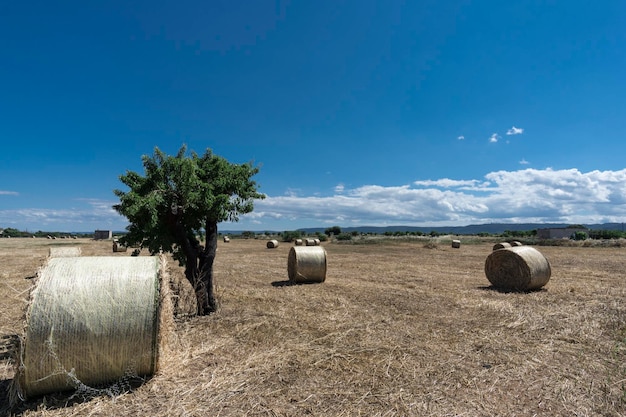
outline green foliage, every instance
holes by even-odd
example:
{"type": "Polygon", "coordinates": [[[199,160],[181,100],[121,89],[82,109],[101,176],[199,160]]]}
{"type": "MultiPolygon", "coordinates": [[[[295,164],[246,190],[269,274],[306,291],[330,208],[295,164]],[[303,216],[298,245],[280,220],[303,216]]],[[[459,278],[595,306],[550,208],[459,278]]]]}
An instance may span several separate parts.
{"type": "Polygon", "coordinates": [[[340,234],[341,232],[341,228],[338,226],[333,226],[326,229],[325,228],[324,234],[328,236],[332,235],[331,234],[335,235],[335,236],[340,234]]]}
{"type": "Polygon", "coordinates": [[[503,237],[531,237],[536,235],[537,231],[535,230],[523,231],[515,231],[505,230],[502,234],[503,237]]]}
{"type": "Polygon", "coordinates": [[[241,233],[241,237],[245,239],[252,239],[256,237],[255,232],[251,231],[244,231],[241,233]]]}
{"type": "Polygon", "coordinates": [[[578,231],[572,234],[572,239],[575,240],[579,241],[582,240],[586,240],[588,237],[587,233],[580,231],[578,231]]]}
{"type": "Polygon", "coordinates": [[[32,236],[32,234],[27,232],[24,232],[14,228],[5,228],[0,236],[7,237],[15,238],[16,237],[28,237],[32,236]]]}
{"type": "Polygon", "coordinates": [[[184,265],[187,257],[181,249],[185,239],[194,242],[206,227],[225,221],[237,221],[240,215],[251,212],[253,208],[253,200],[265,197],[257,191],[257,184],[250,178],[259,171],[250,164],[234,164],[219,156],[215,155],[208,148],[201,157],[194,152],[187,156],[187,149],[184,144],[175,156],[168,156],[155,147],[153,156],[143,155],[144,176],[132,171],[128,171],[119,177],[120,181],[129,188],[129,191],[114,190],[114,194],[120,199],[120,203],[113,206],[116,211],[127,218],[130,224],[127,228],[128,233],[123,239],[125,244],[146,247],[154,254],[161,250],[173,253],[175,258],[184,265]],[[181,225],[184,232],[177,230],[181,225]]]}
{"type": "Polygon", "coordinates": [[[316,232],[316,237],[322,242],[324,242],[328,240],[328,236],[324,233],[318,232],[316,232]]]}
{"type": "Polygon", "coordinates": [[[291,242],[301,237],[301,232],[296,230],[297,231],[284,231],[282,234],[282,241],[285,242],[291,242]]]}
{"type": "Polygon", "coordinates": [[[341,233],[336,236],[337,241],[338,240],[341,241],[345,241],[352,240],[352,235],[349,233],[341,233]]]}
{"type": "Polygon", "coordinates": [[[589,237],[593,239],[613,239],[626,238],[626,233],[622,231],[614,230],[589,230],[589,237]]]}

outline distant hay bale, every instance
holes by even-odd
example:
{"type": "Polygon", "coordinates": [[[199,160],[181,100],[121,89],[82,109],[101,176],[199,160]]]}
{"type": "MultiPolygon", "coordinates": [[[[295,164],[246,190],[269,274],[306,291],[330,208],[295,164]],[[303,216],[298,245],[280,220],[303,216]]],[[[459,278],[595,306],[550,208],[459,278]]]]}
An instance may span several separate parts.
{"type": "Polygon", "coordinates": [[[227,243],[230,242],[230,238],[228,236],[224,236],[223,238],[223,242],[227,243]]]}
{"type": "Polygon", "coordinates": [[[520,242],[518,241],[511,241],[510,243],[512,247],[517,246],[521,246],[524,245],[520,242]]]}
{"type": "Polygon", "coordinates": [[[485,264],[485,273],[487,278],[494,287],[507,290],[513,290],[522,291],[539,289],[545,285],[549,281],[551,274],[551,268],[549,263],[545,256],[537,250],[529,246],[517,246],[494,251],[487,257],[485,264]]]}
{"type": "Polygon", "coordinates": [[[321,240],[317,238],[316,238],[314,239],[313,239],[316,246],[322,245],[321,244],[321,240]]]}
{"type": "Polygon", "coordinates": [[[113,243],[112,248],[113,252],[126,252],[127,250],[127,246],[123,245],[116,240],[114,240],[113,243]]]}
{"type": "Polygon", "coordinates": [[[498,243],[493,246],[492,250],[495,251],[500,249],[509,248],[512,246],[510,243],[506,242],[500,242],[502,243],[498,243]]]}
{"type": "Polygon", "coordinates": [[[274,240],[269,240],[266,245],[267,248],[270,249],[276,248],[279,246],[279,242],[277,240],[273,239],[274,240]]]}
{"type": "Polygon", "coordinates": [[[303,240],[306,246],[316,246],[316,244],[315,239],[311,238],[307,238],[303,240]]]}
{"type": "Polygon", "coordinates": [[[159,348],[164,339],[160,329],[167,329],[168,318],[173,321],[170,298],[163,296],[169,289],[164,257],[98,257],[51,258],[40,271],[31,295],[26,317],[26,333],[21,344],[14,385],[20,398],[24,399],[49,393],[119,384],[125,377],[153,375],[158,368],[159,348]]]}
{"type": "Polygon", "coordinates": [[[326,252],[324,248],[320,246],[293,246],[290,250],[288,258],[288,272],[289,280],[294,283],[320,283],[325,281],[327,267],[326,252]]]}
{"type": "Polygon", "coordinates": [[[81,256],[81,247],[77,246],[62,246],[58,247],[49,247],[49,258],[66,257],[77,257],[81,256]]]}
{"type": "Polygon", "coordinates": [[[452,240],[452,248],[460,248],[461,244],[461,241],[459,240],[452,240]]]}
{"type": "Polygon", "coordinates": [[[294,244],[297,246],[302,246],[303,244],[303,240],[299,238],[294,240],[294,244]]]}

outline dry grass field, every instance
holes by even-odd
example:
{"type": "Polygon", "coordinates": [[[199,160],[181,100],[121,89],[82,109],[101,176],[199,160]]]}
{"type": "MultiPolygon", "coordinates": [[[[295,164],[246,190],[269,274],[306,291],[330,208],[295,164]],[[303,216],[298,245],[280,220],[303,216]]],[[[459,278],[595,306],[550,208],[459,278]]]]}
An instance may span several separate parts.
{"type": "MultiPolygon", "coordinates": [[[[6,390],[14,376],[11,345],[24,328],[23,314],[33,276],[48,255],[50,245],[80,244],[83,256],[127,256],[131,253],[112,253],[111,241],[26,239],[1,239],[0,244],[0,409],[7,415],[40,416],[528,416],[626,416],[626,248],[537,247],[552,263],[552,279],[542,290],[528,293],[507,293],[494,290],[485,277],[484,264],[493,243],[464,243],[456,250],[444,241],[434,248],[425,248],[423,242],[390,241],[363,245],[326,243],[328,266],[326,283],[305,285],[287,285],[287,262],[290,245],[282,242],[277,249],[267,249],[264,240],[242,240],[220,243],[214,269],[220,311],[207,317],[178,318],[162,350],[159,372],[127,393],[115,397],[71,398],[71,392],[32,399],[8,411],[6,390]]],[[[178,267],[171,263],[179,317],[188,309],[190,297],[178,267]]]]}

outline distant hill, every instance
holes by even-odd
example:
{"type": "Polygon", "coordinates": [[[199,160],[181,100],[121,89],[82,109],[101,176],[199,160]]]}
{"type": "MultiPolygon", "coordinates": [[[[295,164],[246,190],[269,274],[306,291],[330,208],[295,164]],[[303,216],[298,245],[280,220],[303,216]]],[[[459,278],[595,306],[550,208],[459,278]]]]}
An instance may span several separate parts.
{"type": "MultiPolygon", "coordinates": [[[[383,234],[386,232],[417,232],[428,233],[432,231],[445,234],[470,235],[475,235],[481,233],[500,234],[506,231],[526,231],[547,228],[564,228],[572,225],[565,223],[518,223],[514,224],[504,223],[492,223],[486,224],[460,226],[446,226],[434,227],[426,226],[422,227],[410,226],[401,226],[403,225],[382,227],[372,226],[346,227],[341,227],[342,232],[349,232],[356,231],[360,233],[372,233],[383,234]]],[[[582,224],[587,228],[593,230],[612,230],[625,231],[625,223],[605,223],[603,224],[582,224]]],[[[318,232],[323,232],[329,227],[315,227],[313,228],[299,228],[298,230],[311,234],[318,232]]],[[[219,230],[223,234],[241,234],[243,231],[229,230],[219,230]]],[[[273,233],[285,231],[283,230],[277,231],[267,230],[273,233]]]]}

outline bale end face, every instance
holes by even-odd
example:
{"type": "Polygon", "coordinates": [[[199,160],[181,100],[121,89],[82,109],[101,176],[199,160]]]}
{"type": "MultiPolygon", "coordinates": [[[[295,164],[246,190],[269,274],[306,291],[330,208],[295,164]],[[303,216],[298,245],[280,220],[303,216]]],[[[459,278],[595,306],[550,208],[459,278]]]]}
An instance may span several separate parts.
{"type": "Polygon", "coordinates": [[[485,264],[485,273],[489,281],[494,287],[505,290],[516,291],[526,291],[539,289],[545,285],[549,281],[551,274],[551,268],[549,262],[544,255],[532,247],[526,246],[516,246],[493,251],[487,258],[485,264]]]}
{"type": "Polygon", "coordinates": [[[293,246],[290,250],[288,258],[288,271],[289,281],[293,283],[320,283],[325,281],[327,267],[326,252],[322,246],[293,246]]]}
{"type": "Polygon", "coordinates": [[[512,246],[509,242],[502,242],[494,245],[492,249],[495,251],[500,249],[509,248],[512,246]]]}

